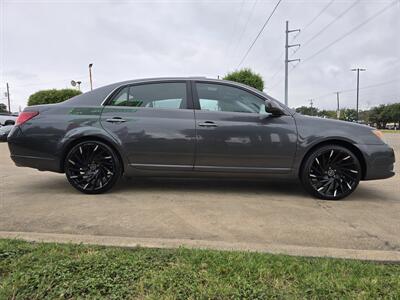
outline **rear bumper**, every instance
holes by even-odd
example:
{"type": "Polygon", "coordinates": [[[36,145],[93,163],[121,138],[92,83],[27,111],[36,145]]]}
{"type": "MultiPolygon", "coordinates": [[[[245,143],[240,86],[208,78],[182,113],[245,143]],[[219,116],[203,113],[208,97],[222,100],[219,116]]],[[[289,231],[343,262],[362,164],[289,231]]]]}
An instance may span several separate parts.
{"type": "Polygon", "coordinates": [[[60,169],[60,164],[59,160],[55,157],[49,157],[43,154],[45,153],[39,149],[34,149],[27,139],[25,139],[20,128],[16,125],[12,130],[8,136],[8,145],[10,152],[10,156],[16,166],[23,167],[28,167],[37,169],[43,171],[62,172],[60,169]]]}
{"type": "Polygon", "coordinates": [[[365,157],[366,165],[366,172],[364,180],[372,180],[389,178],[395,175],[394,169],[395,157],[394,150],[384,143],[383,145],[364,145],[360,146],[361,149],[365,157]]]}
{"type": "Polygon", "coordinates": [[[16,166],[23,167],[28,167],[37,169],[43,171],[50,171],[59,172],[58,164],[56,160],[48,158],[36,157],[32,156],[12,155],[11,154],[11,159],[12,159],[16,166]]]}

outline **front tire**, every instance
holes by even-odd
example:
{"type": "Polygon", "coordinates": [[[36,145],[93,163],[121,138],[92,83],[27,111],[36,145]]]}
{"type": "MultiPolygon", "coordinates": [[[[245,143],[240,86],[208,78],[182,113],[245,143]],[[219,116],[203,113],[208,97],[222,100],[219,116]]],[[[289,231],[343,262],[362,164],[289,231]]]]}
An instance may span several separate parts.
{"type": "Polygon", "coordinates": [[[306,159],[302,169],[300,178],[305,189],[312,195],[321,199],[328,200],[339,200],[344,198],[351,194],[357,187],[361,178],[361,168],[359,160],[353,152],[346,148],[338,145],[327,145],[319,148],[312,152],[306,159]]]}
{"type": "Polygon", "coordinates": [[[99,194],[105,192],[113,187],[121,176],[121,166],[117,155],[113,149],[104,143],[97,141],[84,141],[72,147],[66,156],[64,164],[65,173],[68,180],[72,186],[81,192],[88,194],[99,194]]]}

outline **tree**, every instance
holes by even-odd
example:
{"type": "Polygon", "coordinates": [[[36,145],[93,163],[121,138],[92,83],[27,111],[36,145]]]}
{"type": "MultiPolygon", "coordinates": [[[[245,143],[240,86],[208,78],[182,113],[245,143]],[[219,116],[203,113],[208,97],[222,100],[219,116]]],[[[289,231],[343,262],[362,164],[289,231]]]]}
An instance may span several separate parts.
{"type": "Polygon", "coordinates": [[[356,120],[357,120],[357,113],[355,109],[351,109],[345,108],[340,110],[340,120],[343,120],[352,122],[356,120]]]}
{"type": "Polygon", "coordinates": [[[250,69],[249,68],[245,68],[240,70],[229,73],[222,79],[227,80],[238,82],[255,88],[261,91],[263,91],[264,86],[264,82],[261,76],[250,69]]]}
{"type": "Polygon", "coordinates": [[[318,112],[318,116],[325,118],[336,119],[337,117],[337,112],[333,110],[322,110],[318,112]]]}
{"type": "Polygon", "coordinates": [[[301,107],[296,108],[296,112],[297,112],[304,115],[317,116],[318,114],[318,109],[314,107],[301,106],[301,107]]]}
{"type": "Polygon", "coordinates": [[[62,89],[58,90],[56,89],[52,89],[50,90],[45,90],[39,91],[31,95],[28,100],[28,106],[34,105],[45,104],[50,104],[62,102],[73,97],[81,94],[81,91],[73,89],[62,89]]]}
{"type": "Polygon", "coordinates": [[[400,128],[400,103],[395,103],[391,105],[391,118],[392,122],[399,124],[397,128],[400,128]]]}
{"type": "Polygon", "coordinates": [[[7,112],[8,110],[7,111],[7,107],[4,103],[0,103],[0,112],[7,112]]]}

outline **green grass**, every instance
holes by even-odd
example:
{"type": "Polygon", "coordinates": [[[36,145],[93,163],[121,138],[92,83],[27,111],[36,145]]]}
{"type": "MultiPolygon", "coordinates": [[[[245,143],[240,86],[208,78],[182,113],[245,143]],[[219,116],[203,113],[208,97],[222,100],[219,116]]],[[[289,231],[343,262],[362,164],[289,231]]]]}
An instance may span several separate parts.
{"type": "Polygon", "coordinates": [[[400,130],[388,130],[384,129],[386,130],[380,130],[384,133],[400,133],[400,130]]]}
{"type": "Polygon", "coordinates": [[[254,253],[180,249],[148,249],[142,248],[128,249],[109,247],[43,243],[31,243],[14,240],[0,240],[0,299],[97,299],[101,298],[116,299],[148,298],[153,299],[264,299],[268,298],[305,299],[375,299],[379,298],[400,299],[400,265],[382,264],[349,260],[304,258],[254,253]]]}

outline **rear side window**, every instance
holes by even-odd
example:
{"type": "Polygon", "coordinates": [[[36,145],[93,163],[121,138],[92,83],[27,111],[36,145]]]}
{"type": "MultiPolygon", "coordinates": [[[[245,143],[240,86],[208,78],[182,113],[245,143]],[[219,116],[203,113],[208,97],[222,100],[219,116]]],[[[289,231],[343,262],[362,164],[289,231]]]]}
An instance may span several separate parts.
{"type": "Polygon", "coordinates": [[[182,82],[177,83],[153,83],[138,85],[127,86],[121,89],[113,98],[108,105],[117,106],[142,107],[165,109],[185,109],[187,101],[186,83],[182,82]]]}

